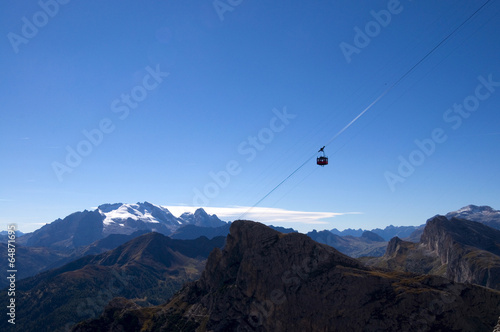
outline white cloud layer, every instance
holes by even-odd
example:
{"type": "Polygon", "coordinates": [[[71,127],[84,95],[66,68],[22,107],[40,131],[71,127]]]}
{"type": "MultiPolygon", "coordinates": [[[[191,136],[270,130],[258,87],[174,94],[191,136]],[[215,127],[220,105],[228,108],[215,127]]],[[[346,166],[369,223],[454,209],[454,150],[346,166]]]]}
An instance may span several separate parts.
{"type": "MultiPolygon", "coordinates": [[[[293,227],[298,224],[307,225],[327,225],[332,221],[324,220],[344,215],[355,214],[363,214],[360,212],[314,212],[289,210],[277,208],[263,207],[255,207],[253,208],[241,206],[236,206],[232,207],[204,207],[203,209],[210,214],[216,214],[221,220],[230,221],[241,219],[253,220],[267,224],[282,225],[289,225],[289,227],[293,227]]],[[[185,206],[164,206],[175,215],[179,215],[185,212],[193,212],[198,208],[185,206]]]]}

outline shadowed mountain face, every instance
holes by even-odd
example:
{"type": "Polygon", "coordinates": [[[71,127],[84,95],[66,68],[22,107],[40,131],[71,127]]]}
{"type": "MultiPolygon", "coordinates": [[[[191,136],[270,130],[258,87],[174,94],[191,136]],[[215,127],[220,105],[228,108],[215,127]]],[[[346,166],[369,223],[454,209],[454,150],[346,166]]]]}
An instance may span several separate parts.
{"type": "Polygon", "coordinates": [[[395,270],[419,273],[426,273],[443,276],[458,282],[469,282],[500,290],[500,231],[491,228],[481,223],[453,218],[449,219],[443,216],[436,216],[428,221],[421,238],[420,243],[412,243],[393,238],[389,243],[385,254],[382,258],[368,260],[366,264],[395,270]]]}
{"type": "MultiPolygon", "coordinates": [[[[94,256],[86,256],[63,266],[17,282],[16,289],[16,327],[21,331],[64,331],[77,322],[100,314],[107,303],[114,297],[119,296],[134,300],[139,306],[156,305],[162,303],[180,289],[185,282],[199,278],[209,254],[214,248],[223,246],[225,237],[218,237],[213,239],[201,238],[194,240],[174,240],[158,233],[148,233],[125,243],[113,250],[94,256]]],[[[0,292],[0,301],[4,302],[8,301],[6,292],[0,292]]],[[[0,329],[6,328],[6,320],[1,320],[0,329]]]]}
{"type": "Polygon", "coordinates": [[[169,302],[160,306],[141,309],[125,299],[115,299],[98,319],[82,323],[75,327],[74,331],[287,331],[491,331],[497,322],[500,309],[500,292],[477,286],[454,283],[444,278],[372,269],[328,246],[316,242],[301,233],[282,234],[261,224],[249,221],[237,221],[232,224],[224,249],[213,249],[200,280],[188,284],[169,302]]]}

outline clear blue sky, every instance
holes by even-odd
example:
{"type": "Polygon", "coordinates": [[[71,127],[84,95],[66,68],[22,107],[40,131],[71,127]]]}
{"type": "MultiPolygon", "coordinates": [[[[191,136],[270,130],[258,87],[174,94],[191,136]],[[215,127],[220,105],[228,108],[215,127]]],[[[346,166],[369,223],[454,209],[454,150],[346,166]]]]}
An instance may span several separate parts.
{"type": "Polygon", "coordinates": [[[265,213],[275,210],[261,209],[252,218],[306,231],[314,229],[372,228],[393,225],[420,225],[435,214],[443,214],[469,204],[489,205],[499,210],[500,184],[500,82],[500,24],[500,1],[493,0],[332,142],[334,136],[485,2],[465,0],[429,1],[293,1],[279,2],[220,0],[187,1],[70,1],[66,3],[44,0],[45,11],[37,1],[9,1],[0,3],[0,78],[1,100],[0,226],[5,230],[8,223],[15,222],[23,232],[31,231],[57,218],[104,203],[148,201],[160,205],[203,205],[208,212],[238,206],[235,214],[258,201],[324,145],[331,164],[321,169],[312,159],[258,206],[283,210],[284,221],[290,211],[319,212],[303,222],[278,222],[265,213]]]}

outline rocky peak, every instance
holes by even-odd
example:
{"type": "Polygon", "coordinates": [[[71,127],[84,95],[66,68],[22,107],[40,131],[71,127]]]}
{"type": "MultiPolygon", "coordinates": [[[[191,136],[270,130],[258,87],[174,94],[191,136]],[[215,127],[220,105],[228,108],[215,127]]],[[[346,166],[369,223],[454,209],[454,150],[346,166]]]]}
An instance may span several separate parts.
{"type": "MultiPolygon", "coordinates": [[[[330,246],[319,244],[304,234],[296,233],[283,234],[258,222],[238,220],[232,223],[224,249],[215,249],[209,256],[205,270],[199,281],[203,288],[214,289],[225,283],[232,281],[241,282],[248,276],[255,275],[257,271],[264,271],[268,274],[279,276],[281,271],[285,271],[293,266],[300,267],[306,264],[310,265],[303,268],[308,269],[312,266],[317,266],[321,261],[362,268],[361,264],[356,260],[342,254],[330,246]],[[260,257],[266,257],[262,261],[260,257]],[[288,254],[283,257],[283,253],[288,254]]],[[[253,289],[253,285],[246,285],[253,289]]]]}
{"type": "Polygon", "coordinates": [[[386,254],[385,252],[384,257],[392,257],[396,255],[399,251],[400,247],[400,244],[404,241],[397,237],[394,237],[389,241],[386,250],[386,254]]]}
{"type": "Polygon", "coordinates": [[[209,215],[203,208],[199,208],[193,213],[187,212],[182,214],[178,219],[182,221],[187,224],[203,227],[218,227],[226,225],[226,222],[220,220],[215,214],[209,215]]]}

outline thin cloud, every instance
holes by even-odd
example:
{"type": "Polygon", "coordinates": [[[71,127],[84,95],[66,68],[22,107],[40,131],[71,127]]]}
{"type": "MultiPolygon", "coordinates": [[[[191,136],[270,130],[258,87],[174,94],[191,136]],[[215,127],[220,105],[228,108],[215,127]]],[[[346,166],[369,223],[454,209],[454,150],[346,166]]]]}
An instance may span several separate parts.
{"type": "MultiPolygon", "coordinates": [[[[329,221],[324,220],[340,216],[355,214],[363,214],[360,212],[320,212],[300,211],[266,207],[256,207],[252,208],[243,206],[235,206],[233,207],[204,207],[205,211],[210,214],[216,214],[220,219],[225,220],[247,219],[257,221],[268,224],[276,223],[283,224],[297,224],[320,225],[329,224],[329,221]]],[[[179,215],[185,212],[193,212],[198,208],[185,206],[164,206],[175,215],[179,215]]]]}

